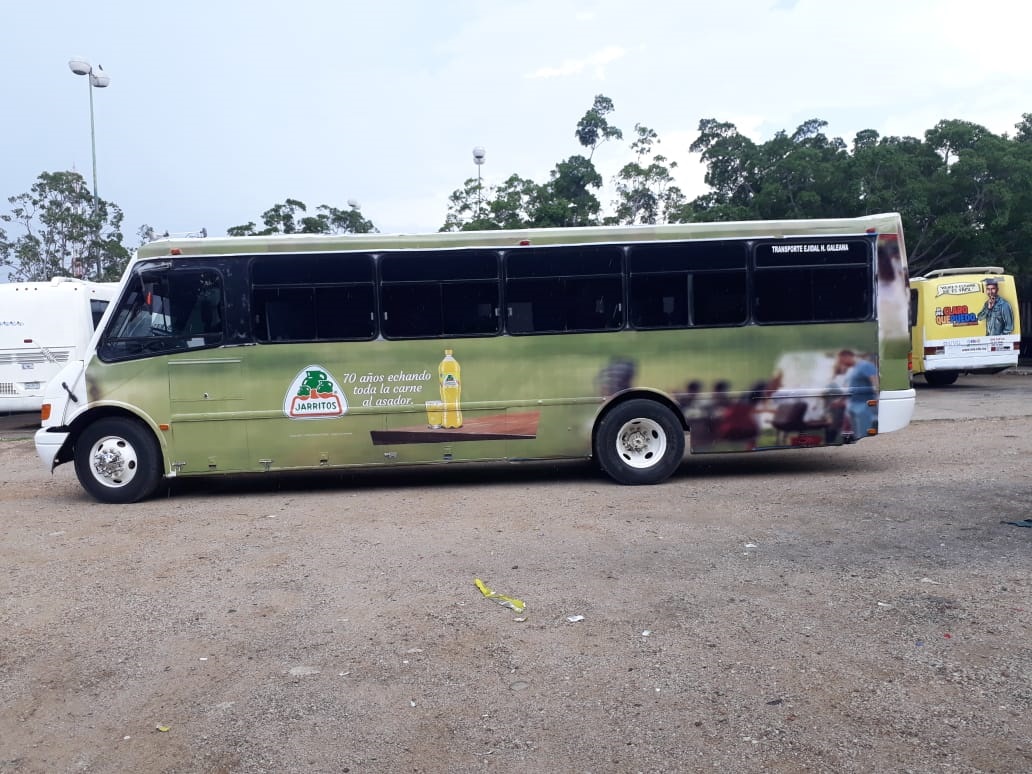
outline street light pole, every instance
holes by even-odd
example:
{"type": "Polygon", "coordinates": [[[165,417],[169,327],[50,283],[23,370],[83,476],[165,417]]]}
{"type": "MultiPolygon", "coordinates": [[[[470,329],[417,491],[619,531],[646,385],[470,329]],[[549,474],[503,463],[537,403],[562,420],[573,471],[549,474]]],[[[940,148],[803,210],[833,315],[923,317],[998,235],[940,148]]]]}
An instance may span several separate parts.
{"type": "Polygon", "coordinates": [[[486,154],[485,149],[479,145],[473,148],[473,155],[474,161],[477,167],[477,219],[479,220],[481,216],[481,167],[484,162],[486,154]]]}
{"type": "MultiPolygon", "coordinates": [[[[68,61],[69,68],[75,75],[88,75],[88,82],[90,113],[91,152],[92,160],[93,206],[94,221],[98,233],[94,236],[99,240],[99,233],[100,225],[97,221],[99,201],[98,194],[94,107],[93,88],[106,88],[110,83],[110,79],[99,64],[96,69],[87,61],[79,56],[68,61]]],[[[97,268],[97,279],[101,277],[102,272],[101,259],[98,251],[96,258],[97,268]]]]}

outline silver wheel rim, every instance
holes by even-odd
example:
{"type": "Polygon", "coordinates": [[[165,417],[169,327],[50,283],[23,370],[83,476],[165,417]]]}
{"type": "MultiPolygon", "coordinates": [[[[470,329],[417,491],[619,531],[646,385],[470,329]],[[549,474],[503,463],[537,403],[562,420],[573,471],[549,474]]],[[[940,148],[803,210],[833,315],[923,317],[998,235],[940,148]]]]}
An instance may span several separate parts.
{"type": "Polygon", "coordinates": [[[638,418],[626,422],[618,432],[615,445],[617,455],[629,467],[637,469],[648,469],[658,464],[663,459],[667,446],[667,436],[661,425],[651,419],[638,418]]]}
{"type": "Polygon", "coordinates": [[[133,446],[123,438],[116,436],[105,436],[93,444],[89,456],[91,472],[96,481],[110,488],[121,488],[131,483],[139,470],[139,464],[136,452],[133,446]]]}

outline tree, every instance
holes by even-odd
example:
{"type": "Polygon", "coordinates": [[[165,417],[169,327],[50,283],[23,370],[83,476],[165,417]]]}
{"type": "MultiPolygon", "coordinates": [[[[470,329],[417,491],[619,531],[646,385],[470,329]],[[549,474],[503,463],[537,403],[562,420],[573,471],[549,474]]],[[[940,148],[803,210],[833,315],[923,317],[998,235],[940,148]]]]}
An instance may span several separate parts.
{"type": "Polygon", "coordinates": [[[535,219],[538,225],[567,226],[579,226],[594,225],[598,223],[601,204],[591,189],[600,190],[603,184],[603,178],[589,158],[578,154],[558,163],[550,175],[550,181],[543,187],[541,200],[536,208],[535,219]],[[552,213],[546,216],[545,200],[551,200],[551,204],[547,209],[552,213]]]}
{"type": "Polygon", "coordinates": [[[743,220],[756,217],[752,209],[755,190],[755,169],[757,165],[757,147],[750,139],[740,134],[734,124],[711,119],[701,119],[698,127],[699,135],[689,148],[690,152],[699,153],[707,170],[703,181],[714,190],[693,200],[682,213],[685,220],[743,220]]]}
{"type": "Polygon", "coordinates": [[[275,205],[261,214],[264,228],[259,231],[253,221],[227,229],[227,236],[243,236],[306,233],[330,234],[349,233],[371,233],[377,230],[374,224],[362,215],[356,203],[344,210],[326,205],[318,205],[316,215],[307,215],[307,206],[300,200],[288,198],[282,203],[275,205]]]}
{"type": "Polygon", "coordinates": [[[805,122],[792,133],[778,131],[771,140],[758,145],[740,135],[734,125],[707,118],[699,123],[699,136],[690,149],[701,154],[707,167],[706,180],[713,190],[689,203],[683,212],[685,220],[815,218],[892,211],[901,212],[912,274],[943,266],[1001,265],[1015,272],[1032,266],[1032,114],[1024,114],[1014,139],[993,134],[978,124],[956,120],[941,121],[921,138],[880,136],[873,128],[857,132],[850,151],[841,139],[824,136],[825,122],[815,118],[805,122]]]}
{"type": "Polygon", "coordinates": [[[517,229],[531,226],[533,219],[532,212],[541,198],[540,187],[532,180],[513,174],[500,185],[489,190],[490,196],[486,209],[490,217],[491,228],[508,229],[517,229]]]}
{"type": "MultiPolygon", "coordinates": [[[[503,228],[494,218],[493,214],[496,210],[502,214],[506,222],[514,225],[503,226],[517,228],[523,226],[522,216],[525,210],[520,189],[524,182],[516,175],[512,175],[507,182],[511,187],[505,191],[502,200],[492,205],[491,198],[494,190],[490,187],[484,188],[481,180],[474,178],[466,178],[462,187],[451,194],[448,201],[448,211],[444,225],[440,228],[440,232],[459,231],[492,230],[503,228]]],[[[525,181],[531,185],[532,181],[525,181]]]]}
{"type": "MultiPolygon", "coordinates": [[[[582,225],[598,224],[601,205],[592,190],[602,188],[603,180],[589,157],[577,154],[559,162],[551,172],[549,181],[541,185],[513,173],[501,186],[483,188],[479,179],[469,178],[449,196],[448,213],[441,231],[460,231],[582,225]]],[[[592,106],[578,123],[575,135],[580,143],[594,152],[605,140],[622,138],[622,131],[609,125],[606,117],[613,109],[612,101],[603,95],[597,95],[592,106]]]]}
{"type": "Polygon", "coordinates": [[[303,218],[301,224],[301,233],[317,233],[332,234],[355,233],[372,233],[377,231],[375,225],[363,216],[357,204],[349,204],[348,208],[344,210],[326,205],[318,205],[318,215],[303,218]]]}
{"type": "Polygon", "coordinates": [[[575,132],[575,135],[582,146],[590,149],[588,160],[590,161],[599,145],[611,139],[620,140],[623,136],[621,130],[609,124],[606,117],[614,110],[614,105],[611,99],[601,94],[596,96],[592,106],[578,122],[575,132]]]}
{"type": "Polygon", "coordinates": [[[636,123],[635,128],[636,138],[630,147],[636,156],[636,160],[625,165],[617,175],[616,189],[619,197],[616,204],[616,215],[609,222],[629,224],[653,224],[667,221],[670,215],[680,212],[685,203],[685,196],[675,184],[670,170],[676,169],[678,163],[668,160],[665,156],[654,153],[654,146],[660,143],[658,135],[652,128],[636,123]]]}
{"type": "Polygon", "coordinates": [[[8,198],[12,210],[0,216],[3,222],[17,225],[24,232],[10,242],[5,234],[0,236],[0,264],[9,267],[13,281],[45,281],[55,276],[74,276],[100,281],[113,281],[121,275],[130,257],[122,242],[121,226],[124,215],[118,207],[92,195],[82,176],[76,172],[44,172],[39,176],[29,192],[8,198]]]}

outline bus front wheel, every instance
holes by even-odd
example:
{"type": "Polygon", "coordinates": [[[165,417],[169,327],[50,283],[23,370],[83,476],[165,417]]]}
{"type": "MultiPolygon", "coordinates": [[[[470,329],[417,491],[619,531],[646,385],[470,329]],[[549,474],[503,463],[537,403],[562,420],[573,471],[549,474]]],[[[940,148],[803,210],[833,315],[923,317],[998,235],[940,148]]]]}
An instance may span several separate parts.
{"type": "Polygon", "coordinates": [[[80,434],[75,447],[75,470],[81,486],[101,502],[123,504],[142,500],[154,492],[160,477],[160,454],[157,442],[150,431],[138,421],[125,418],[105,418],[92,423],[80,434]]]}
{"type": "Polygon", "coordinates": [[[959,374],[957,371],[926,371],[924,374],[926,381],[930,386],[938,387],[951,385],[957,381],[959,374]]]}
{"type": "Polygon", "coordinates": [[[682,462],[685,448],[685,433],[679,420],[669,408],[655,401],[636,398],[616,406],[600,420],[595,439],[595,456],[602,470],[618,483],[632,485],[660,483],[669,477],[682,462]]]}

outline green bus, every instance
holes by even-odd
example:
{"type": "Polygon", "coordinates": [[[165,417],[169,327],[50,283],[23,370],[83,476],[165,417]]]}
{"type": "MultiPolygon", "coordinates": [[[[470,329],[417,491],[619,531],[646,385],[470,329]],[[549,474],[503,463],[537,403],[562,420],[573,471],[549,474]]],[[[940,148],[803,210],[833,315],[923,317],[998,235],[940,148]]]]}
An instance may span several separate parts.
{"type": "Polygon", "coordinates": [[[159,240],[140,247],[83,360],[69,364],[47,391],[36,449],[48,469],[72,460],[81,485],[101,502],[124,503],[151,496],[162,478],[468,461],[594,459],[605,473],[622,484],[658,484],[681,465],[687,443],[693,453],[836,446],[908,425],[912,412],[905,252],[900,217],[892,213],[857,218],[394,235],[295,235],[159,240]]]}

